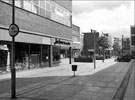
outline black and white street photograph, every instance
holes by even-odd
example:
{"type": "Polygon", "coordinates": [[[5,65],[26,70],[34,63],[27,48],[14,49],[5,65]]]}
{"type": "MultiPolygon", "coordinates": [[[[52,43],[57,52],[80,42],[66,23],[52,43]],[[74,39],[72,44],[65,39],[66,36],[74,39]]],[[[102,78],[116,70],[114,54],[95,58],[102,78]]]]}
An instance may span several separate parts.
{"type": "Polygon", "coordinates": [[[0,100],[135,100],[135,0],[0,0],[0,100]]]}

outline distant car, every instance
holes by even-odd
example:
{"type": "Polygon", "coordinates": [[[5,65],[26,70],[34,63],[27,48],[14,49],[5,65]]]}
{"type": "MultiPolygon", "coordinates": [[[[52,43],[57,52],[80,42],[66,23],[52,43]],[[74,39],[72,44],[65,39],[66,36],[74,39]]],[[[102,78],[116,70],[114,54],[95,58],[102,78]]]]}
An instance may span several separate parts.
{"type": "Polygon", "coordinates": [[[130,62],[131,59],[133,59],[133,56],[129,54],[125,54],[127,55],[119,56],[117,57],[117,61],[120,62],[130,62]]]}

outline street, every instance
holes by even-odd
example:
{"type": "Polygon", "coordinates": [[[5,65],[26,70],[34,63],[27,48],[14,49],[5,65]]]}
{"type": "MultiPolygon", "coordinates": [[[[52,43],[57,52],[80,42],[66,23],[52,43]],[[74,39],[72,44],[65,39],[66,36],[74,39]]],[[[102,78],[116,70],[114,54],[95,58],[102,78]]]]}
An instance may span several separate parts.
{"type": "MultiPolygon", "coordinates": [[[[22,99],[23,100],[74,100],[112,100],[124,77],[129,69],[130,68],[129,63],[120,63],[114,62],[114,59],[106,59],[104,63],[101,61],[96,61],[97,63],[96,69],[93,68],[93,63],[72,63],[78,65],[78,67],[75,78],[73,75],[73,73],[71,70],[71,65],[66,63],[61,64],[60,66],[49,68],[36,69],[23,71],[21,72],[17,72],[17,94],[18,100],[22,99]]],[[[10,83],[10,78],[7,74],[4,79],[0,78],[0,99],[3,100],[9,99],[11,94],[10,93],[10,88],[11,90],[10,83]]]]}

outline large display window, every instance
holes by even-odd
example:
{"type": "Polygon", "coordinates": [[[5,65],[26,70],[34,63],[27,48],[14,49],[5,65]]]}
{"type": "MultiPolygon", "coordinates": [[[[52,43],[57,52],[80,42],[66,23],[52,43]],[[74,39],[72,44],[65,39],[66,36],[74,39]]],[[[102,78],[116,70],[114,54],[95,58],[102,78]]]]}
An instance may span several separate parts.
{"type": "Polygon", "coordinates": [[[53,58],[53,64],[58,63],[60,63],[60,46],[53,46],[53,56],[52,54],[53,58]]]}
{"type": "Polygon", "coordinates": [[[42,45],[41,50],[41,66],[44,67],[49,66],[49,46],[45,45],[42,45]]]}

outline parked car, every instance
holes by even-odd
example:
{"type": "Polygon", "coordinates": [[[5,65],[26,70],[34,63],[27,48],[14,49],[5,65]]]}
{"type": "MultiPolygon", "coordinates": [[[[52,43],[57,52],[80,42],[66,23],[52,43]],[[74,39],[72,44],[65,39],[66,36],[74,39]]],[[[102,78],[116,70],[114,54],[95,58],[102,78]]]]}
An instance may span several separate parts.
{"type": "Polygon", "coordinates": [[[117,61],[120,62],[129,62],[132,58],[133,60],[133,56],[129,54],[125,54],[127,55],[119,56],[117,57],[117,61]]]}

